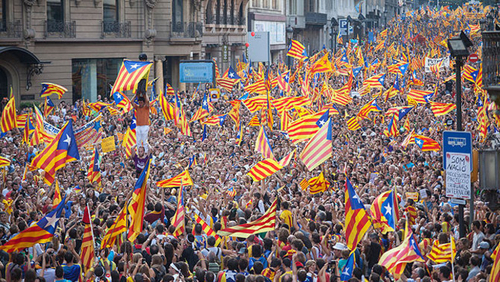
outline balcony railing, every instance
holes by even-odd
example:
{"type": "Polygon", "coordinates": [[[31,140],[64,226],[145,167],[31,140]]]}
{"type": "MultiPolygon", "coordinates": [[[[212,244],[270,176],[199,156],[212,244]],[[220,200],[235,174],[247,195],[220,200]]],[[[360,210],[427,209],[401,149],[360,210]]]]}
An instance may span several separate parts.
{"type": "Polygon", "coordinates": [[[76,21],[62,22],[64,21],[54,21],[46,20],[45,25],[44,38],[50,37],[71,38],[75,38],[76,36],[76,21]]]}
{"type": "Polygon", "coordinates": [[[226,18],[222,15],[220,16],[219,21],[217,21],[217,17],[214,15],[207,15],[205,19],[205,23],[208,24],[221,24],[234,25],[238,25],[242,26],[246,25],[246,19],[243,17],[239,17],[235,16],[231,17],[229,14],[226,18]]]}
{"type": "Polygon", "coordinates": [[[129,21],[124,22],[112,21],[101,21],[101,38],[113,37],[118,38],[130,38],[131,36],[131,22],[129,21]]]}
{"type": "Polygon", "coordinates": [[[170,22],[170,37],[173,38],[201,38],[203,35],[203,27],[201,22],[170,22]]]}
{"type": "Polygon", "coordinates": [[[319,25],[321,26],[326,24],[327,22],[327,14],[321,13],[320,13],[309,12],[305,14],[305,18],[306,24],[311,25],[319,25]]]}
{"type": "Polygon", "coordinates": [[[0,21],[0,38],[21,38],[22,36],[22,25],[21,20],[17,20],[17,21],[10,22],[4,21],[0,21]]]}

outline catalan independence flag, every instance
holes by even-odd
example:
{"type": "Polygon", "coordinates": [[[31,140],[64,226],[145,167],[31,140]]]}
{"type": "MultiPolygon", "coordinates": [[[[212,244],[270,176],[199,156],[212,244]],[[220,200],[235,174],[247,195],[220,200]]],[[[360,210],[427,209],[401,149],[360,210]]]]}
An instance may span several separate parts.
{"type": "Polygon", "coordinates": [[[346,177],[345,212],[345,234],[347,246],[350,250],[354,250],[362,239],[369,228],[371,224],[370,220],[364,206],[349,180],[346,177]]]}
{"type": "Polygon", "coordinates": [[[61,129],[55,137],[32,161],[31,166],[44,170],[46,173],[46,182],[50,185],[54,180],[56,171],[64,167],[68,163],[76,160],[80,160],[77,143],[74,134],[72,122],[71,118],[61,129]]]}
{"type": "Polygon", "coordinates": [[[358,122],[356,116],[354,116],[347,120],[347,126],[349,130],[354,131],[360,129],[361,127],[358,122]]]}
{"type": "Polygon", "coordinates": [[[500,254],[499,256],[500,250],[500,244],[498,244],[498,245],[495,249],[491,257],[494,261],[490,276],[488,281],[491,282],[493,282],[500,281],[500,254]]]}
{"type": "Polygon", "coordinates": [[[16,118],[16,112],[15,99],[11,93],[11,97],[9,101],[4,108],[1,115],[0,122],[0,132],[6,133],[7,132],[17,127],[16,118]]]}
{"type": "MultiPolygon", "coordinates": [[[[59,220],[64,209],[65,205],[58,205],[55,209],[46,215],[35,224],[26,229],[18,234],[12,238],[2,246],[0,246],[0,249],[9,253],[19,250],[31,247],[38,243],[46,243],[51,241],[57,228],[59,220]]],[[[65,202],[66,198],[64,198],[63,203],[65,202]]]]}
{"type": "Polygon", "coordinates": [[[228,236],[242,238],[247,238],[251,235],[266,232],[275,230],[276,223],[276,219],[277,199],[275,199],[270,207],[263,216],[256,220],[251,222],[231,227],[224,228],[218,232],[218,235],[223,236],[228,236]]]}
{"type": "Polygon", "coordinates": [[[10,164],[10,160],[7,159],[7,158],[0,156],[0,168],[2,167],[9,166],[10,164]]]}
{"type": "Polygon", "coordinates": [[[430,252],[427,256],[429,259],[436,263],[441,263],[449,261],[454,262],[455,255],[457,251],[456,248],[455,242],[453,237],[450,237],[451,241],[452,242],[441,244],[440,245],[439,240],[434,241],[433,247],[432,248],[430,252]]]}
{"type": "Polygon", "coordinates": [[[266,159],[262,161],[261,161],[251,168],[247,175],[248,175],[255,181],[259,181],[266,178],[270,176],[281,169],[282,168],[276,160],[269,158],[266,159]]]}
{"type": "Polygon", "coordinates": [[[159,181],[155,184],[159,187],[179,187],[182,185],[193,185],[193,182],[187,169],[181,173],[174,177],[164,180],[159,181]]]}
{"type": "Polygon", "coordinates": [[[200,217],[195,213],[194,216],[195,221],[201,225],[202,227],[203,233],[204,231],[207,236],[214,236],[216,240],[215,247],[216,247],[222,242],[222,238],[216,234],[214,230],[200,217]]]}
{"type": "Polygon", "coordinates": [[[95,183],[96,181],[100,187],[101,183],[101,174],[99,164],[100,159],[98,153],[97,148],[94,148],[94,153],[91,160],[90,165],[87,176],[89,180],[90,183],[95,183]]]}
{"type": "Polygon", "coordinates": [[[128,205],[128,211],[131,217],[128,235],[128,240],[133,242],[136,238],[143,230],[143,226],[144,218],[147,183],[149,177],[150,169],[150,160],[149,158],[144,168],[136,182],[133,192],[132,197],[128,205]]]}
{"type": "Polygon", "coordinates": [[[124,60],[118,74],[112,89],[111,88],[111,93],[122,92],[127,90],[131,90],[135,91],[140,80],[144,78],[147,80],[149,76],[150,69],[152,65],[152,62],[142,61],[134,61],[124,60]]]}
{"type": "Polygon", "coordinates": [[[130,101],[124,94],[119,92],[114,92],[113,95],[114,100],[117,107],[122,110],[123,113],[127,113],[131,110],[133,109],[132,105],[130,101]]]}
{"type": "Polygon", "coordinates": [[[118,217],[114,220],[113,224],[107,231],[102,241],[101,242],[101,249],[102,249],[113,246],[116,240],[117,236],[127,231],[127,206],[124,206],[118,215],[118,217]]]}
{"type": "Polygon", "coordinates": [[[308,184],[310,187],[309,192],[310,190],[310,194],[316,194],[322,192],[324,192],[329,188],[330,184],[325,178],[323,172],[321,172],[319,176],[311,178],[308,182],[308,184]]]}
{"type": "Polygon", "coordinates": [[[92,226],[90,213],[88,205],[85,208],[82,222],[84,223],[84,230],[81,248],[81,253],[80,257],[82,261],[82,265],[84,269],[83,273],[85,273],[93,266],[94,260],[94,239],[92,226]]]}
{"type": "MultiPolygon", "coordinates": [[[[299,157],[306,166],[309,171],[313,170],[331,157],[333,152],[332,149],[332,135],[331,120],[330,118],[324,123],[319,131],[311,138],[302,151],[299,157]]],[[[325,113],[328,118],[328,109],[325,113]]]]}
{"type": "Polygon", "coordinates": [[[132,147],[137,144],[136,143],[136,121],[135,112],[134,114],[131,123],[124,136],[122,143],[122,145],[125,149],[126,157],[129,158],[132,154],[132,147]]]}
{"type": "Polygon", "coordinates": [[[47,97],[53,94],[57,94],[59,99],[61,99],[65,92],[67,92],[67,89],[64,87],[60,85],[53,83],[48,83],[44,82],[43,84],[42,82],[42,89],[40,95],[40,97],[47,97]]]}
{"type": "Polygon", "coordinates": [[[431,101],[430,103],[431,109],[433,113],[436,117],[438,116],[445,115],[450,112],[456,109],[456,104],[452,103],[443,103],[433,102],[431,101]]]}
{"type": "Polygon", "coordinates": [[[363,85],[366,85],[372,87],[384,87],[385,77],[385,73],[381,73],[366,79],[363,83],[363,85]]]}
{"type": "Polygon", "coordinates": [[[260,130],[255,143],[255,151],[261,153],[263,157],[267,159],[267,158],[274,159],[274,157],[273,152],[263,126],[261,126],[260,130]]]}
{"type": "Polygon", "coordinates": [[[175,230],[172,234],[176,237],[178,237],[184,233],[185,227],[185,217],[184,196],[184,189],[182,185],[182,183],[179,190],[177,208],[175,213],[171,220],[171,225],[175,226],[175,230]]]}
{"type": "Polygon", "coordinates": [[[288,56],[301,60],[306,59],[308,58],[307,53],[303,44],[302,45],[299,41],[293,40],[292,40],[289,47],[287,54],[287,56],[288,56]]]}

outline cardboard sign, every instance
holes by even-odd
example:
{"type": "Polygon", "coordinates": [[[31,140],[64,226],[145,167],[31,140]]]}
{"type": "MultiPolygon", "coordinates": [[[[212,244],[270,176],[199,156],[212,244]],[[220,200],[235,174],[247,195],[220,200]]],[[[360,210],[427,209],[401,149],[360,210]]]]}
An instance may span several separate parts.
{"type": "Polygon", "coordinates": [[[101,147],[104,154],[105,153],[110,152],[115,150],[116,148],[115,144],[115,140],[114,136],[112,136],[102,139],[101,147]]]}
{"type": "Polygon", "coordinates": [[[119,132],[117,132],[117,137],[119,141],[123,141],[124,134],[119,132]]]}
{"type": "Polygon", "coordinates": [[[413,202],[418,202],[419,194],[418,192],[406,192],[406,197],[407,199],[411,199],[415,201],[413,202]]]}

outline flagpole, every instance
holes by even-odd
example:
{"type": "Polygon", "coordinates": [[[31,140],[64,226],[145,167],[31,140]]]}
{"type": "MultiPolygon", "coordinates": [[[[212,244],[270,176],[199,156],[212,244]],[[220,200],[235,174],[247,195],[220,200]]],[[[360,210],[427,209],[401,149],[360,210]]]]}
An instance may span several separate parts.
{"type": "Polygon", "coordinates": [[[452,276],[453,282],[455,282],[455,275],[454,262],[453,245],[453,241],[452,241],[453,239],[451,233],[450,235],[450,245],[451,253],[450,251],[451,256],[451,260],[452,276]]]}

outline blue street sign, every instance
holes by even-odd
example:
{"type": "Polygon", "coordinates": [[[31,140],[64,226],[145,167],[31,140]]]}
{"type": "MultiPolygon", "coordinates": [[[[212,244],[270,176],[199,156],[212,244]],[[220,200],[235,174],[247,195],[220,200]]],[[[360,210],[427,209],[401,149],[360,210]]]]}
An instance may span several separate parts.
{"type": "MultiPolygon", "coordinates": [[[[446,169],[446,153],[456,153],[469,154],[470,157],[472,157],[472,136],[470,132],[456,131],[443,131],[443,168],[446,169]]],[[[472,170],[473,164],[471,159],[470,165],[472,170]]]]}

